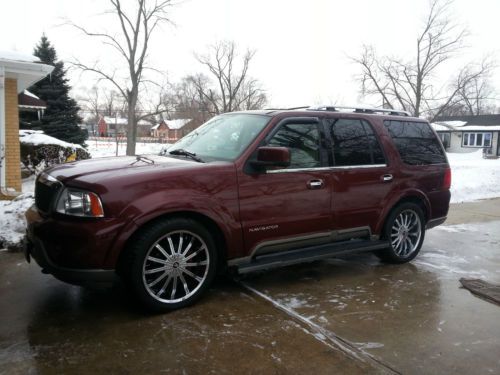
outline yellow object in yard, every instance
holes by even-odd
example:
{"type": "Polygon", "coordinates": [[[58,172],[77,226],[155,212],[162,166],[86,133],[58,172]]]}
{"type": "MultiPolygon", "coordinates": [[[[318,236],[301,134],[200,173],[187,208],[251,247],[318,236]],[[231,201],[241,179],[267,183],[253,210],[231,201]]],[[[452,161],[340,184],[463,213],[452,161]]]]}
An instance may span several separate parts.
{"type": "Polygon", "coordinates": [[[71,162],[76,160],[76,152],[71,154],[66,158],[66,161],[64,162],[71,162]]]}

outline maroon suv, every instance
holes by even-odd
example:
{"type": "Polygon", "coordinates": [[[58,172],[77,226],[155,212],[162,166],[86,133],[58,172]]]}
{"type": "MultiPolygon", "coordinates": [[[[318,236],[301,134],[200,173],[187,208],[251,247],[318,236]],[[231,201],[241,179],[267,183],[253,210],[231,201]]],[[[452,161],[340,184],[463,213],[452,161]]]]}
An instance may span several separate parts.
{"type": "Polygon", "coordinates": [[[255,111],[224,114],[213,118],[169,148],[165,155],[106,158],[63,164],[46,170],[36,181],[35,204],[26,214],[28,221],[27,259],[35,258],[44,271],[64,281],[79,284],[112,281],[117,273],[126,280],[140,300],[151,309],[167,310],[188,305],[200,297],[210,284],[216,273],[230,268],[242,273],[356,252],[373,251],[384,261],[401,264],[414,258],[422,246],[425,230],[444,222],[449,208],[451,173],[442,145],[427,122],[401,112],[372,109],[345,109],[338,107],[324,107],[315,109],[255,111]]]}

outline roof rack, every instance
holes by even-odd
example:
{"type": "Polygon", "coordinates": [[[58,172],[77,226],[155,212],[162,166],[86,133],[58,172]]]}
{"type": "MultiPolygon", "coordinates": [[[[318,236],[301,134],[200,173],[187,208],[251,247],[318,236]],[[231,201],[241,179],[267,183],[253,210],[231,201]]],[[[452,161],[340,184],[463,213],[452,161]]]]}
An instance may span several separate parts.
{"type": "Polygon", "coordinates": [[[309,106],[299,106],[299,107],[281,108],[265,108],[264,110],[274,111],[283,110],[294,110],[307,109],[311,107],[309,106]]]}
{"type": "Polygon", "coordinates": [[[313,111],[329,111],[338,112],[349,111],[355,113],[375,114],[378,113],[387,114],[397,116],[411,116],[410,112],[399,110],[364,107],[352,106],[331,106],[325,105],[327,106],[308,107],[305,109],[313,111]]]}

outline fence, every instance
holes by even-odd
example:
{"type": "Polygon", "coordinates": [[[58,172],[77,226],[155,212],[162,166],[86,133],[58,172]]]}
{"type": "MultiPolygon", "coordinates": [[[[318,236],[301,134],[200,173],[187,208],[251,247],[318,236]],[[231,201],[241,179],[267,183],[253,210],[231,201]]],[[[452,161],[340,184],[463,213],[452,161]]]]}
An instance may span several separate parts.
{"type": "MultiPolygon", "coordinates": [[[[137,143],[151,143],[170,144],[174,143],[178,140],[177,139],[171,138],[165,138],[145,137],[137,137],[137,143]]],[[[112,137],[101,137],[89,136],[88,141],[97,141],[114,143],[118,140],[119,143],[126,143],[127,140],[125,136],[119,136],[118,138],[112,137]]]]}

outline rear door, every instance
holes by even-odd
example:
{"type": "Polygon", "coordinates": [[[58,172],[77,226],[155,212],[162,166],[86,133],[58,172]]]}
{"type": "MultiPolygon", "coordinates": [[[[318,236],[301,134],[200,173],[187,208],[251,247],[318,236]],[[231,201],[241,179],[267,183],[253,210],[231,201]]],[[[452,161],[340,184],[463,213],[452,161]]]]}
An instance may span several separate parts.
{"type": "Polygon", "coordinates": [[[444,149],[442,145],[439,141],[436,134],[427,122],[415,121],[385,120],[384,125],[398,152],[401,160],[400,184],[401,190],[417,190],[424,193],[430,204],[430,219],[445,217],[448,211],[450,196],[449,188],[444,186],[444,178],[449,167],[444,149]]]}
{"type": "Polygon", "coordinates": [[[394,167],[389,164],[379,141],[379,137],[374,130],[373,125],[363,119],[347,118],[326,119],[326,131],[331,136],[332,145],[333,167],[331,171],[332,185],[332,197],[333,227],[337,232],[342,233],[344,238],[351,234],[355,237],[371,234],[375,229],[385,204],[388,200],[394,187],[394,167]]]}
{"type": "Polygon", "coordinates": [[[327,164],[327,151],[323,146],[325,138],[323,125],[315,118],[291,118],[280,121],[261,145],[288,147],[291,155],[291,165],[287,168],[283,168],[254,173],[243,170],[238,172],[240,211],[246,254],[251,255],[286,250],[330,241],[331,221],[331,184],[327,164]]]}

